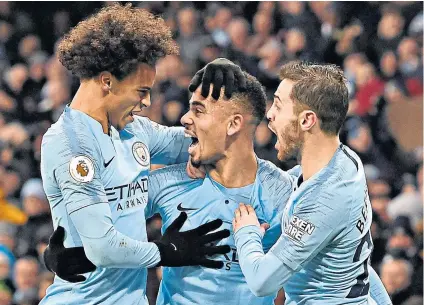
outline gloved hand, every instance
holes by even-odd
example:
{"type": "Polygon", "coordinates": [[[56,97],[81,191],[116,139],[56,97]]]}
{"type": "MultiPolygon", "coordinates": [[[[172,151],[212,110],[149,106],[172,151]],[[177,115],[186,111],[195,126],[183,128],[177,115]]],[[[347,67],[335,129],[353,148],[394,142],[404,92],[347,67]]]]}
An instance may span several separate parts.
{"type": "Polygon", "coordinates": [[[54,232],[50,238],[48,246],[43,254],[46,267],[57,275],[62,279],[74,283],[83,281],[87,278],[80,274],[94,271],[96,267],[86,256],[83,247],[65,248],[63,244],[65,235],[65,231],[63,227],[59,226],[54,232]]]}
{"type": "Polygon", "coordinates": [[[241,91],[246,89],[246,79],[240,67],[229,60],[224,58],[218,58],[206,65],[205,67],[198,71],[192,79],[189,88],[190,92],[194,92],[201,83],[202,85],[201,95],[206,98],[209,94],[211,83],[213,86],[212,97],[217,100],[219,98],[222,86],[225,85],[224,93],[227,98],[231,98],[232,94],[237,88],[241,91]]]}
{"type": "Polygon", "coordinates": [[[161,260],[158,266],[165,266],[174,267],[199,265],[210,268],[223,268],[223,261],[216,261],[206,258],[206,256],[229,253],[231,249],[228,245],[221,246],[207,245],[207,244],[218,241],[230,235],[230,231],[226,229],[211,233],[222,225],[222,220],[218,219],[209,222],[189,231],[179,232],[187,218],[187,214],[183,211],[167,229],[160,240],[154,242],[158,247],[160,252],[161,260]]]}

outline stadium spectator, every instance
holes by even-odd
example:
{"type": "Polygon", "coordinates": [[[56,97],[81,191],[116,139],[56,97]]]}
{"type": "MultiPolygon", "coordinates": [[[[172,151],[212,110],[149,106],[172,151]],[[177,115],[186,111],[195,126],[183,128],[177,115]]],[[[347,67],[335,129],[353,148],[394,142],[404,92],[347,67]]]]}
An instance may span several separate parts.
{"type": "Polygon", "coordinates": [[[37,245],[40,240],[48,238],[53,232],[52,227],[53,227],[50,213],[50,209],[48,201],[43,189],[41,179],[37,178],[27,180],[22,188],[21,195],[24,211],[28,217],[28,221],[24,225],[20,227],[17,233],[17,244],[15,250],[15,252],[18,256],[31,255],[38,257],[37,249],[37,245]]]}
{"type": "Polygon", "coordinates": [[[36,302],[38,297],[38,285],[39,267],[38,262],[35,258],[29,257],[23,257],[18,259],[15,265],[14,274],[14,279],[16,290],[13,298],[15,303],[21,304],[26,303],[32,304],[36,302]]]}
{"type": "Polygon", "coordinates": [[[404,301],[412,294],[411,287],[411,281],[413,269],[412,265],[406,260],[402,259],[391,259],[383,263],[381,270],[381,278],[383,283],[385,287],[392,299],[394,305],[400,305],[404,301]]]}

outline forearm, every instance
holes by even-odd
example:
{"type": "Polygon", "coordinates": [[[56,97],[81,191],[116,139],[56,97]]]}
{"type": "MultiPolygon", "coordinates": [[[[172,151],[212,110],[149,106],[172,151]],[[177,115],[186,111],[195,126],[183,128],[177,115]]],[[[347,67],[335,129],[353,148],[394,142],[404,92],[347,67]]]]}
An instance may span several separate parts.
{"type": "Polygon", "coordinates": [[[71,219],[77,230],[81,239],[87,257],[92,263],[98,267],[119,268],[147,268],[152,267],[158,264],[160,260],[160,256],[158,248],[154,243],[144,242],[132,239],[116,230],[108,213],[99,213],[104,209],[109,209],[107,204],[100,203],[86,207],[70,214],[71,219]]]}
{"type": "Polygon", "coordinates": [[[255,226],[246,226],[237,231],[235,235],[235,241],[239,257],[239,263],[248,285],[252,292],[257,296],[264,296],[276,293],[291,276],[294,272],[283,263],[271,251],[264,255],[261,239],[263,238],[259,228],[255,226]]]}
{"type": "Polygon", "coordinates": [[[385,288],[378,275],[375,271],[370,265],[369,268],[369,273],[370,289],[370,293],[371,297],[377,304],[378,305],[387,305],[392,304],[392,303],[388,294],[385,288]]]}

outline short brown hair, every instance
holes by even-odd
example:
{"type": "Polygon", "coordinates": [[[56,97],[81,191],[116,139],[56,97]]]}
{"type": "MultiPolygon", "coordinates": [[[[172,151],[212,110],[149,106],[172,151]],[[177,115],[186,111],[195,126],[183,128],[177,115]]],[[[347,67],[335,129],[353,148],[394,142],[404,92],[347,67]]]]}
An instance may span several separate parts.
{"type": "Polygon", "coordinates": [[[178,55],[178,48],[172,37],[171,31],[163,19],[155,16],[144,9],[134,8],[130,5],[114,4],[103,8],[97,13],[77,25],[63,38],[58,47],[58,56],[61,63],[70,71],[79,78],[84,79],[95,77],[102,71],[107,71],[119,79],[123,79],[137,69],[138,64],[143,63],[154,65],[158,59],[167,55],[178,55]]]}
{"type": "Polygon", "coordinates": [[[346,80],[341,69],[335,65],[326,64],[322,65],[296,61],[284,64],[280,71],[280,80],[287,79],[295,82],[290,95],[291,99],[297,103],[295,110],[299,112],[305,109],[309,109],[315,112],[320,122],[321,131],[331,135],[337,135],[345,120],[348,108],[348,90],[346,84],[346,80]]]}

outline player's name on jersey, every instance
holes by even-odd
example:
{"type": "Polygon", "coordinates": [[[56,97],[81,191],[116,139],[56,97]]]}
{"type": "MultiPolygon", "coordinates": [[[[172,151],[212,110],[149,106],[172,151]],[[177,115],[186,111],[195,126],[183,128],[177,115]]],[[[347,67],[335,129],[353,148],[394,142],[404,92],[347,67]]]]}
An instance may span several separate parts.
{"type": "Polygon", "coordinates": [[[298,217],[294,215],[294,216],[291,217],[289,225],[284,230],[286,235],[296,242],[303,244],[302,239],[305,234],[312,235],[313,232],[315,228],[315,225],[310,222],[303,220],[298,217]]]}

